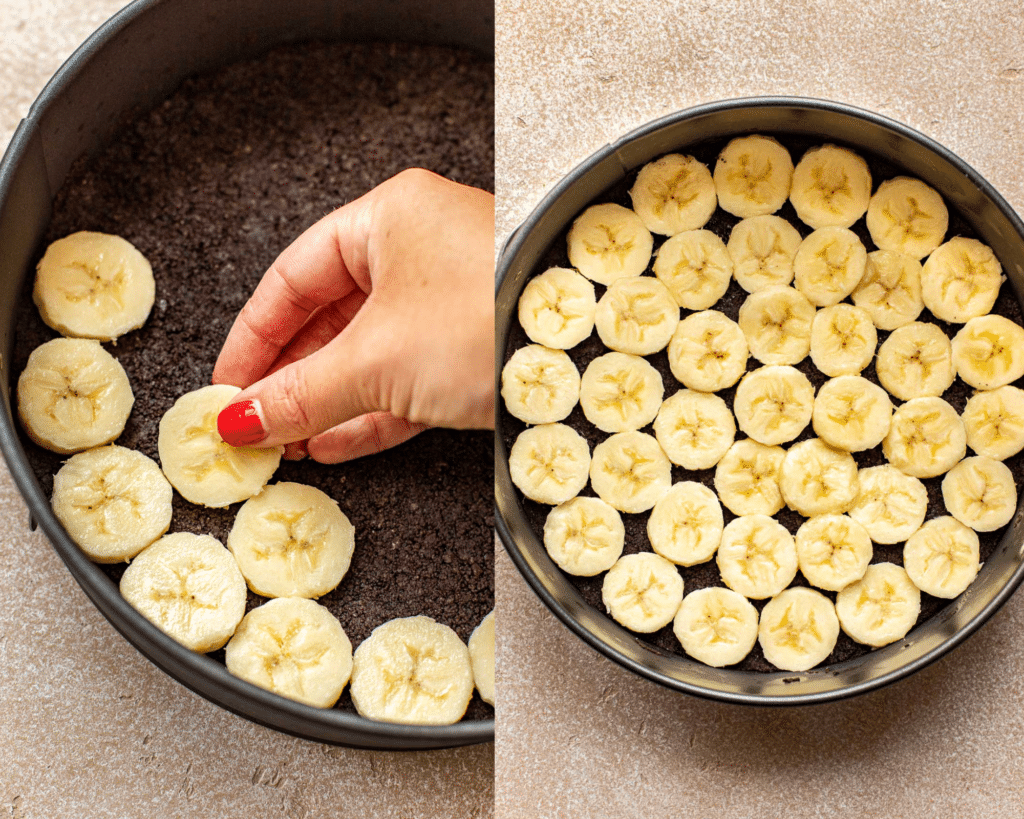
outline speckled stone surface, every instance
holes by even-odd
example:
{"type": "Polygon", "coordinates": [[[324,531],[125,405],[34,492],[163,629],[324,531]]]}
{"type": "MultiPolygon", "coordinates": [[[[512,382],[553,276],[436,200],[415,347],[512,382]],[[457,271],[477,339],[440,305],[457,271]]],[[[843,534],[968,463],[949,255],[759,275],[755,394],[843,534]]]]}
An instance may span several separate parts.
{"type": "MultiPolygon", "coordinates": [[[[247,722],[194,695],[153,666],[113,630],[83,594],[41,533],[29,533],[27,512],[5,466],[0,464],[0,701],[0,816],[26,818],[153,819],[157,817],[287,817],[291,819],[344,816],[389,817],[396,819],[482,819],[493,814],[493,746],[409,754],[354,751],[297,740],[247,722]]],[[[0,0],[0,146],[6,146],[17,125],[47,80],[74,48],[124,3],[119,0],[0,0]]]]}
{"type": "MultiPolygon", "coordinates": [[[[943,660],[891,688],[851,701],[824,707],[757,710],[711,703],[669,692],[622,669],[583,644],[548,612],[502,553],[497,561],[499,686],[501,690],[496,758],[496,814],[500,819],[676,816],[759,819],[849,816],[998,818],[1020,815],[1024,788],[1024,597],[1019,593],[975,636],[943,660]]],[[[1024,56],[1024,10],[1016,1],[971,3],[867,0],[856,4],[745,2],[497,1],[497,82],[496,127],[499,245],[556,182],[595,150],[655,117],[704,102],[743,96],[787,94],[835,99],[893,117],[937,139],[982,172],[1020,213],[1024,210],[1024,56]]]]}

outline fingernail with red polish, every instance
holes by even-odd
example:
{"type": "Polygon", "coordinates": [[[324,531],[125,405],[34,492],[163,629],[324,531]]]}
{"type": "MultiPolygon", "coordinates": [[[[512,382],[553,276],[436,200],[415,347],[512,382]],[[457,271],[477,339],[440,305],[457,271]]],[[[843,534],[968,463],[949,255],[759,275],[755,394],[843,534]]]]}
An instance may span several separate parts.
{"type": "Polygon", "coordinates": [[[264,440],[267,436],[262,419],[261,407],[257,400],[246,400],[231,404],[218,415],[217,424],[218,430],[223,440],[233,446],[251,446],[264,440]]]}

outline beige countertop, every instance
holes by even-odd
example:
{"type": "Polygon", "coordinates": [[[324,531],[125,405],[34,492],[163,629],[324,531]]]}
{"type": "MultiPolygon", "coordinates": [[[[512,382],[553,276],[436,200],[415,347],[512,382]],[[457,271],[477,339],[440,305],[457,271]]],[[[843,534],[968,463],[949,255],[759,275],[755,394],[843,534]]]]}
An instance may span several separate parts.
{"type": "MultiPolygon", "coordinates": [[[[204,817],[287,817],[294,819],[341,816],[393,817],[397,819],[482,819],[493,814],[493,745],[409,754],[354,751],[297,740],[245,721],[196,696],[157,669],[114,631],[81,591],[41,533],[28,532],[28,514],[5,466],[0,465],[0,563],[5,567],[0,592],[0,816],[41,819],[204,817]]],[[[125,3],[113,0],[0,0],[0,147],[6,146],[18,123],[48,79],[75,47],[125,3]]]]}
{"type": "MultiPolygon", "coordinates": [[[[711,703],[670,692],[627,672],[587,647],[547,612],[503,553],[497,562],[500,708],[497,749],[496,815],[502,819],[542,817],[787,817],[1004,817],[1020,815],[1024,786],[1024,595],[1018,594],[975,636],[949,656],[904,682],[855,700],[825,707],[757,710],[711,703]]],[[[973,3],[867,0],[858,3],[670,2],[497,0],[497,121],[498,241],[522,221],[550,187],[592,152],[652,118],[700,103],[746,95],[787,94],[830,98],[883,113],[922,131],[953,150],[982,172],[1020,213],[1024,211],[1024,12],[1018,1],[973,3]]]]}

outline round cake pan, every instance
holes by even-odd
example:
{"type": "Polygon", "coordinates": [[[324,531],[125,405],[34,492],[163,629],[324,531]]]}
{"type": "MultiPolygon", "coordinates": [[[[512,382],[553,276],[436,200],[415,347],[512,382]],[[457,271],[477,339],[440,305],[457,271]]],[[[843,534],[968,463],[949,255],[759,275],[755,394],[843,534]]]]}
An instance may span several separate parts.
{"type": "MultiPolygon", "coordinates": [[[[511,327],[516,321],[518,297],[550,248],[579,213],[640,166],[663,154],[681,151],[707,141],[754,132],[838,142],[867,151],[933,186],[997,254],[1019,302],[1024,291],[1024,224],[995,189],[961,159],[932,140],[898,122],[839,103],[809,99],[765,97],[724,101],[692,108],[649,123],[595,153],[556,185],[507,242],[499,260],[496,305],[496,357],[498,382],[511,327]]],[[[1024,577],[1024,518],[1020,506],[996,549],[970,588],[896,643],[843,662],[805,672],[757,673],[732,669],[717,669],[656,649],[588,604],[549,557],[524,515],[518,490],[512,485],[499,410],[496,440],[496,498],[498,531],[508,553],[533,590],[565,625],[598,651],[636,673],[680,692],[734,703],[756,705],[795,705],[828,702],[869,691],[900,679],[938,659],[973,633],[1009,598],[1024,577]]]]}
{"type": "MultiPolygon", "coordinates": [[[[392,0],[386,3],[364,3],[357,0],[303,0],[297,4],[267,0],[138,0],[107,22],[80,47],[49,82],[18,129],[0,165],[0,350],[8,363],[11,359],[15,310],[50,219],[52,202],[75,159],[98,152],[131,116],[153,107],[190,75],[251,57],[280,44],[314,39],[348,41],[397,41],[463,47],[493,58],[493,5],[487,0],[456,0],[443,6],[427,0],[392,0]]],[[[114,627],[154,664],[199,695],[254,722],[311,740],[370,749],[412,750],[448,747],[493,741],[494,720],[465,721],[451,726],[406,726],[374,722],[343,711],[317,709],[279,697],[230,675],[222,664],[184,648],[146,621],[122,598],[116,585],[78,549],[55,517],[33,473],[16,433],[11,404],[11,385],[15,374],[7,368],[0,426],[0,448],[31,513],[84,591],[114,627]]]]}

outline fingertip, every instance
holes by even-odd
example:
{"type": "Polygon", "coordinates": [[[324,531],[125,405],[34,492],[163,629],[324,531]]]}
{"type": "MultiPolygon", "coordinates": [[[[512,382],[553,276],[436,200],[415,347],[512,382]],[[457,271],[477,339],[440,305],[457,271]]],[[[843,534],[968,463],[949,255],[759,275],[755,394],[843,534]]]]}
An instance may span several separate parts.
{"type": "Polygon", "coordinates": [[[260,403],[257,399],[245,399],[245,400],[233,402],[220,412],[217,419],[217,428],[222,439],[231,446],[239,447],[252,446],[260,443],[267,437],[266,426],[264,421],[260,403]]]}
{"type": "Polygon", "coordinates": [[[290,443],[284,445],[284,450],[283,459],[291,461],[299,461],[305,459],[309,454],[307,445],[308,441],[299,441],[290,443]]]}

